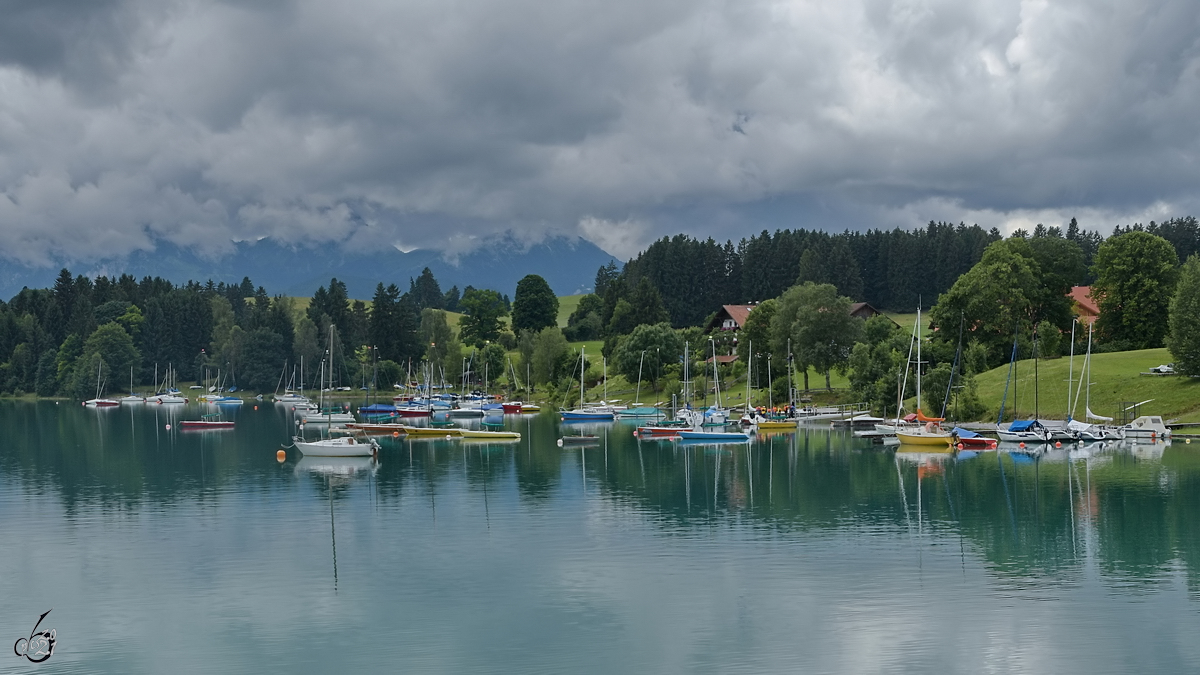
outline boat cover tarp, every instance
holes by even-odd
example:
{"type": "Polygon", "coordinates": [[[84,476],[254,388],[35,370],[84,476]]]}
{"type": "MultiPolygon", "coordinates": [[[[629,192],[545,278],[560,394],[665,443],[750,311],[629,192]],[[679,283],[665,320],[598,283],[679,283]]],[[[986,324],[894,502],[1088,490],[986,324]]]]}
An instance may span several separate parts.
{"type": "Polygon", "coordinates": [[[360,413],[392,413],[396,412],[396,408],[394,405],[382,404],[372,404],[358,408],[360,413]]]}
{"type": "Polygon", "coordinates": [[[1018,421],[1015,421],[1010,424],[1008,431],[1013,432],[1019,432],[1028,431],[1038,426],[1038,422],[1035,420],[1022,420],[1018,421]]]}
{"type": "Polygon", "coordinates": [[[978,438],[981,436],[979,434],[969,430],[961,428],[957,426],[953,428],[952,433],[959,438],[978,438]]]}
{"type": "Polygon", "coordinates": [[[922,411],[919,408],[916,413],[916,419],[921,422],[939,422],[944,421],[944,418],[940,418],[928,417],[924,415],[922,411]]]}

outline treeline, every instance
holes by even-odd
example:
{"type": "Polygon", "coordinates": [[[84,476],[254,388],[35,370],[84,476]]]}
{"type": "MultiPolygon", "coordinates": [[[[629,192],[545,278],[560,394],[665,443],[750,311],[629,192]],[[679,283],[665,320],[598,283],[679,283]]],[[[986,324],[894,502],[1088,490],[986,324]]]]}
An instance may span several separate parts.
{"type": "MultiPolygon", "coordinates": [[[[472,314],[462,327],[462,340],[482,347],[494,342],[515,346],[516,337],[503,329],[499,319],[510,311],[509,299],[492,290],[468,288],[460,295],[457,286],[444,294],[428,268],[402,292],[396,284],[378,284],[371,303],[348,299],[346,285],[336,279],[318,289],[304,311],[298,311],[289,297],[271,296],[247,277],[239,284],[188,282],[179,286],[165,279],[74,275],[64,268],[51,289],[24,289],[7,302],[0,302],[0,392],[90,398],[96,394],[161,385],[169,369],[179,381],[197,381],[221,371],[223,385],[273,392],[282,379],[313,384],[323,361],[336,384],[363,384],[378,371],[381,382],[400,382],[423,360],[436,359],[438,376],[457,380],[463,368],[459,338],[449,327],[443,307],[452,307],[472,314]],[[330,329],[334,337],[334,350],[328,353],[330,329]],[[293,366],[304,361],[303,373],[293,366]]],[[[494,345],[489,355],[494,363],[498,348],[502,365],[503,345],[494,345]]]]}
{"type": "MultiPolygon", "coordinates": [[[[737,243],[695,239],[683,234],[658,240],[620,269],[613,263],[599,270],[595,284],[595,296],[570,323],[569,338],[597,339],[611,333],[626,334],[631,328],[627,313],[616,313],[621,326],[611,326],[613,313],[623,298],[634,315],[652,318],[661,307],[673,327],[700,326],[723,304],[750,304],[776,297],[793,285],[807,281],[832,284],[840,294],[885,310],[912,312],[919,305],[929,307],[964,274],[980,261],[988,246],[1003,238],[997,229],[986,230],[976,225],[930,222],[924,229],[831,233],[799,229],[763,233],[737,243]]],[[[1063,240],[1078,254],[1079,264],[1064,278],[1068,285],[1090,285],[1095,279],[1093,264],[1104,238],[1096,231],[1083,230],[1073,218],[1065,229],[1038,224],[1033,231],[1017,230],[1012,236],[1019,239],[1063,240]]],[[[1136,230],[1160,236],[1172,244],[1180,261],[1200,250],[1200,229],[1192,216],[1155,223],[1114,228],[1113,236],[1136,230]]]]}

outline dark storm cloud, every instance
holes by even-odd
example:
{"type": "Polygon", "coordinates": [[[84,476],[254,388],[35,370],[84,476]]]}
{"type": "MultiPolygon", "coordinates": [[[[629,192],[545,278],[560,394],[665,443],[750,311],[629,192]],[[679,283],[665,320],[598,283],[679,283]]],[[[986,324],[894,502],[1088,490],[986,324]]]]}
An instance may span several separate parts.
{"type": "Polygon", "coordinates": [[[1009,227],[1078,217],[1091,227],[1197,212],[1197,105],[1200,101],[1200,15],[1189,2],[902,1],[576,2],[314,2],[273,2],[14,2],[0,6],[0,242],[7,257],[35,262],[116,254],[166,239],[219,254],[232,240],[272,236],[299,243],[366,242],[465,250],[490,234],[511,229],[531,242],[548,233],[578,233],[626,256],[653,237],[677,231],[736,238],[765,227],[907,227],[938,218],[1009,227]]]}

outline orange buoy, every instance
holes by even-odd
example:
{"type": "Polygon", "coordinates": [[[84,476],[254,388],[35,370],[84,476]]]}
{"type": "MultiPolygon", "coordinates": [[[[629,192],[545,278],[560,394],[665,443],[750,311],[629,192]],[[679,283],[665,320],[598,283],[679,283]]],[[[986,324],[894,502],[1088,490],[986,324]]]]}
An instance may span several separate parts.
{"type": "Polygon", "coordinates": [[[956,446],[958,450],[962,450],[964,449],[964,445],[962,443],[958,443],[956,446]]]}
{"type": "Polygon", "coordinates": [[[1061,442],[1057,442],[1056,440],[1055,447],[1057,448],[1061,448],[1061,442]]]}
{"type": "Polygon", "coordinates": [[[1024,442],[1020,442],[1019,445],[1019,447],[1023,449],[1024,448],[1026,447],[1024,442]]]}
{"type": "Polygon", "coordinates": [[[394,439],[399,437],[399,435],[398,431],[393,431],[392,435],[394,439]]]}
{"type": "Polygon", "coordinates": [[[256,410],[258,410],[258,406],[256,404],[253,409],[256,410]]]}
{"type": "Polygon", "coordinates": [[[280,463],[286,461],[287,456],[285,450],[281,449],[278,450],[276,455],[277,459],[280,463]]]}

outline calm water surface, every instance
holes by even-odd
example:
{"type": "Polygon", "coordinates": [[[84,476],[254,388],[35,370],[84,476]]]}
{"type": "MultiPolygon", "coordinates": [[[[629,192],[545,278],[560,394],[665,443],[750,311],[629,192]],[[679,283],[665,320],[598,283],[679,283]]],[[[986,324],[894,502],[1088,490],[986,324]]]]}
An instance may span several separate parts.
{"type": "Polygon", "coordinates": [[[89,410],[68,404],[0,402],[0,639],[26,636],[42,611],[59,639],[53,658],[41,665],[0,655],[0,671],[58,673],[276,672],[613,673],[873,673],[888,672],[1171,673],[1200,671],[1200,445],[1058,450],[1039,456],[1000,452],[939,460],[882,449],[821,428],[723,446],[636,441],[628,424],[574,426],[602,436],[602,444],[582,449],[555,446],[564,429],[553,415],[508,419],[524,438],[512,444],[451,440],[385,440],[379,462],[274,456],[293,428],[287,410],[270,404],[236,410],[234,432],[182,432],[177,421],[207,412],[197,405],[89,410]]]}

